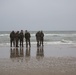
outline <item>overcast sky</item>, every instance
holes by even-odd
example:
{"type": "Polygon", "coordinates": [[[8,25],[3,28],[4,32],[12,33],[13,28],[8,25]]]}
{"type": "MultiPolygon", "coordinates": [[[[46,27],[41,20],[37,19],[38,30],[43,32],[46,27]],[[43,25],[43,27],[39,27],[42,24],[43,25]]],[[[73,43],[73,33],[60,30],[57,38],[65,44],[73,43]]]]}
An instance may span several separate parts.
{"type": "Polygon", "coordinates": [[[76,0],[0,0],[0,31],[9,30],[22,30],[20,29],[27,30],[25,29],[30,30],[76,30],[76,0]]]}

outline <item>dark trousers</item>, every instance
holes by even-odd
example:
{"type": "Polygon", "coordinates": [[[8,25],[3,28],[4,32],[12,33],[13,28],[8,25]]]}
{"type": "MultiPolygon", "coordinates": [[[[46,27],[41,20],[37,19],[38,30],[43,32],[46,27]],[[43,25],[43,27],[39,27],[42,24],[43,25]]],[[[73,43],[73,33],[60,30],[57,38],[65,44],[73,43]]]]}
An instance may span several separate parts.
{"type": "Polygon", "coordinates": [[[16,40],[16,47],[18,47],[18,40],[16,40]]]}
{"type": "Polygon", "coordinates": [[[31,46],[30,43],[30,39],[26,39],[26,47],[27,47],[29,43],[29,46],[31,46]]]}
{"type": "Polygon", "coordinates": [[[12,43],[14,47],[15,45],[15,40],[14,39],[10,39],[10,47],[12,47],[12,43]]]}
{"type": "Polygon", "coordinates": [[[20,48],[22,46],[23,48],[23,40],[24,39],[20,40],[20,48]]]}
{"type": "Polygon", "coordinates": [[[42,37],[40,40],[40,45],[44,46],[43,45],[44,39],[42,37]]]}
{"type": "Polygon", "coordinates": [[[37,45],[37,47],[40,46],[40,37],[36,37],[37,45]]]}
{"type": "Polygon", "coordinates": [[[37,46],[40,46],[40,40],[37,40],[37,46]]]}

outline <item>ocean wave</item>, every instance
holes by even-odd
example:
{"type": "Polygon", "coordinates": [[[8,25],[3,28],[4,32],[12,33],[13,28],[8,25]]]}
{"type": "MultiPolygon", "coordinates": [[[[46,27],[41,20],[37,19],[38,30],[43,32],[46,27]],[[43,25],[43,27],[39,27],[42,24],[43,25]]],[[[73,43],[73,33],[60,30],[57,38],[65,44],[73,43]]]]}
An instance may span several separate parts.
{"type": "Polygon", "coordinates": [[[0,34],[0,36],[9,36],[9,34],[0,34]]]}
{"type": "Polygon", "coordinates": [[[55,42],[45,42],[45,44],[53,44],[57,45],[64,44],[76,44],[76,43],[70,42],[66,42],[59,41],[55,42]]]}
{"type": "MultiPolygon", "coordinates": [[[[56,37],[58,36],[59,38],[60,36],[63,37],[71,37],[76,36],[76,34],[53,34],[49,33],[49,34],[44,33],[44,36],[48,36],[53,37],[51,36],[56,37]]],[[[0,36],[9,36],[11,34],[0,34],[0,36]]],[[[31,36],[35,37],[36,34],[34,33],[32,33],[31,36]]]]}
{"type": "Polygon", "coordinates": [[[76,34],[45,34],[43,35],[48,36],[59,37],[71,37],[76,36],[76,34]]]}
{"type": "MultiPolygon", "coordinates": [[[[44,37],[49,37],[47,36],[52,37],[76,37],[76,34],[50,34],[52,33],[48,34],[44,33],[44,37]]],[[[31,34],[31,36],[35,37],[35,34],[31,34]]]]}
{"type": "MultiPolygon", "coordinates": [[[[56,41],[50,42],[44,42],[44,45],[55,45],[68,44],[76,44],[75,42],[64,40],[60,41],[56,41]]],[[[3,46],[10,46],[10,43],[0,43],[0,47],[3,46]]],[[[31,45],[36,45],[38,43],[36,42],[31,42],[31,45]]],[[[25,41],[24,44],[25,45],[26,45],[25,41]]]]}

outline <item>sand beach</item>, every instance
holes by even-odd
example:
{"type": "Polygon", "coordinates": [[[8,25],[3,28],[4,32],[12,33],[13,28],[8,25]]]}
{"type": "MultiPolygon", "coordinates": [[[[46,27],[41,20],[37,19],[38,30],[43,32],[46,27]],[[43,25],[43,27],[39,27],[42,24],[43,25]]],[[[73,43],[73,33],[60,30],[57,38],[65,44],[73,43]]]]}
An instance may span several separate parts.
{"type": "Polygon", "coordinates": [[[5,47],[0,47],[0,75],[76,75],[76,46],[74,45],[67,45],[63,44],[65,45],[44,45],[44,47],[39,49],[35,46],[37,45],[32,45],[30,49],[28,48],[27,50],[26,47],[22,48],[23,49],[17,48],[19,49],[7,47],[3,46],[5,47]]]}

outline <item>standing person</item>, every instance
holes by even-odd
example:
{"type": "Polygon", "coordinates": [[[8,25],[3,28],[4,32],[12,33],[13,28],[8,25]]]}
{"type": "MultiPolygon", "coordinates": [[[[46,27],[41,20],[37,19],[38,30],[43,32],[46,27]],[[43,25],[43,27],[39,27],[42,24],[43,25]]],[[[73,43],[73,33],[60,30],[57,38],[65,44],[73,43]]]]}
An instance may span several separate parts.
{"type": "Polygon", "coordinates": [[[17,31],[15,35],[16,43],[16,47],[18,47],[19,37],[19,31],[17,31]]]}
{"type": "Polygon", "coordinates": [[[40,45],[40,32],[39,30],[36,34],[36,35],[37,47],[41,46],[40,45]]]}
{"type": "Polygon", "coordinates": [[[23,31],[22,29],[19,35],[20,43],[20,48],[22,46],[23,47],[24,36],[23,31]]]}
{"type": "Polygon", "coordinates": [[[29,47],[31,47],[30,40],[31,35],[30,34],[26,29],[25,34],[25,38],[26,42],[26,46],[27,48],[29,43],[29,47]]]}
{"type": "Polygon", "coordinates": [[[44,46],[43,45],[44,39],[44,34],[42,30],[40,33],[40,45],[44,46]]]}
{"type": "Polygon", "coordinates": [[[15,32],[13,30],[10,34],[10,47],[12,47],[12,42],[14,47],[15,45],[15,32]]]}

